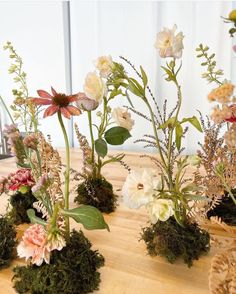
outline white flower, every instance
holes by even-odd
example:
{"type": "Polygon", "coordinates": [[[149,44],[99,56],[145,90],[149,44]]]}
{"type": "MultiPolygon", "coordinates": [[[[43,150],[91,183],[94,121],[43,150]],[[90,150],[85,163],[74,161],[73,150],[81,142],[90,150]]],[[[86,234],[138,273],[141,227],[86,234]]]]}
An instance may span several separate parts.
{"type": "Polygon", "coordinates": [[[112,58],[109,54],[109,56],[101,56],[95,61],[95,65],[96,67],[99,71],[101,77],[106,78],[111,74],[113,63],[112,58]]]}
{"type": "Polygon", "coordinates": [[[128,110],[120,107],[118,107],[113,110],[112,115],[113,118],[117,124],[117,125],[125,128],[130,131],[132,128],[134,124],[134,120],[131,119],[131,114],[127,111],[128,110]]]}
{"type": "Polygon", "coordinates": [[[184,37],[182,32],[180,32],[176,35],[175,36],[175,32],[178,26],[174,25],[172,30],[166,28],[162,31],[157,34],[157,39],[155,45],[156,48],[159,49],[159,53],[162,58],[170,57],[179,58],[182,56],[182,51],[184,47],[183,44],[183,39],[184,37]]]}
{"type": "Polygon", "coordinates": [[[96,102],[100,103],[103,97],[106,93],[106,86],[104,82],[96,73],[97,72],[91,72],[87,74],[85,81],[84,87],[84,91],[87,97],[91,99],[96,101],[96,102]]]}
{"type": "Polygon", "coordinates": [[[151,221],[153,224],[157,223],[158,220],[163,221],[169,220],[167,219],[174,214],[174,208],[172,200],[162,199],[154,199],[154,200],[146,205],[147,210],[151,221]]]}
{"type": "Polygon", "coordinates": [[[154,172],[149,170],[145,170],[141,171],[131,171],[131,172],[127,177],[122,189],[122,194],[124,203],[130,208],[134,208],[136,209],[144,205],[145,205],[153,199],[153,194],[155,194],[155,189],[159,188],[158,187],[159,182],[155,176],[154,172]]]}

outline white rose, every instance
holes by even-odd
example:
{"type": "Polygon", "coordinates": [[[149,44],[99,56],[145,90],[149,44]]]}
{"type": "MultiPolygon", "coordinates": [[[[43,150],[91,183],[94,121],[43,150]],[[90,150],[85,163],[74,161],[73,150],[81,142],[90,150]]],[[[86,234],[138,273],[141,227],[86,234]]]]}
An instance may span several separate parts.
{"type": "Polygon", "coordinates": [[[97,57],[99,58],[95,61],[95,65],[97,69],[98,69],[101,76],[101,77],[106,78],[111,74],[113,63],[112,58],[109,54],[109,56],[105,56],[97,57]]]}
{"type": "Polygon", "coordinates": [[[159,49],[159,53],[162,58],[170,57],[179,58],[182,56],[182,51],[184,47],[183,44],[183,39],[184,37],[182,32],[180,32],[176,35],[175,36],[175,32],[178,26],[174,25],[172,30],[166,28],[162,31],[157,34],[157,39],[155,45],[156,48],[159,49]]]}
{"type": "Polygon", "coordinates": [[[162,199],[154,199],[154,200],[146,205],[146,206],[150,219],[153,224],[157,223],[158,220],[163,221],[169,220],[167,219],[174,214],[174,206],[172,200],[162,199]]]}
{"type": "Polygon", "coordinates": [[[91,72],[87,74],[85,81],[84,87],[84,91],[87,97],[99,103],[102,99],[103,97],[106,93],[106,86],[104,82],[96,73],[97,72],[91,72]]]}
{"type": "Polygon", "coordinates": [[[127,177],[122,189],[122,194],[124,203],[130,208],[134,208],[136,209],[148,203],[153,200],[153,195],[156,193],[155,188],[156,190],[159,183],[159,182],[155,176],[154,172],[149,170],[145,170],[141,171],[137,171],[131,171],[131,172],[127,177]]]}
{"type": "Polygon", "coordinates": [[[112,115],[113,118],[117,124],[117,125],[125,128],[130,131],[132,128],[134,124],[134,120],[131,119],[131,115],[127,110],[127,109],[122,108],[118,107],[113,110],[112,115]]]}

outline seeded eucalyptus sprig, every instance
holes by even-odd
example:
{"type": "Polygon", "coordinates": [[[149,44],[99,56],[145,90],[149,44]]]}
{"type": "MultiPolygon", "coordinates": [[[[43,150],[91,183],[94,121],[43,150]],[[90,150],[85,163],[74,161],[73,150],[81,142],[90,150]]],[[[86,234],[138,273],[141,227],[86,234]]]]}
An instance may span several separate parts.
{"type": "Polygon", "coordinates": [[[209,83],[214,82],[221,86],[222,82],[223,81],[220,81],[221,78],[224,73],[223,70],[219,69],[216,69],[216,62],[214,58],[215,56],[215,54],[209,54],[208,52],[209,48],[208,46],[204,46],[201,44],[196,49],[196,50],[199,54],[198,53],[197,58],[204,58],[205,62],[204,60],[201,64],[201,66],[206,67],[206,72],[202,74],[202,77],[206,79],[209,83]]]}

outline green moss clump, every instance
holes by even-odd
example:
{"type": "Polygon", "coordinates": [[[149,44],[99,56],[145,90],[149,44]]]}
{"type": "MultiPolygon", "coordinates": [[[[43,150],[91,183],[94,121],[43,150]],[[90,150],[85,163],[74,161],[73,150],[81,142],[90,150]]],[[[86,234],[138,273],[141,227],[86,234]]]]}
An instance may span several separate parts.
{"type": "Polygon", "coordinates": [[[206,254],[210,248],[210,237],[209,233],[199,228],[196,223],[191,224],[187,224],[184,228],[179,225],[173,217],[170,217],[167,221],[163,222],[159,221],[157,223],[143,229],[141,237],[145,242],[147,246],[148,253],[152,256],[156,256],[157,255],[165,257],[170,263],[174,263],[177,258],[182,258],[189,267],[192,266],[193,260],[197,260],[202,254],[206,254]]]}
{"type": "Polygon", "coordinates": [[[98,290],[100,282],[100,273],[96,270],[104,265],[104,257],[96,251],[91,250],[91,244],[85,236],[82,231],[78,232],[74,230],[71,234],[70,239],[66,246],[60,251],[54,250],[51,255],[50,264],[44,264],[41,266],[32,265],[15,267],[13,280],[15,289],[18,293],[45,294],[82,294],[91,292],[95,290],[98,290]]]}
{"type": "Polygon", "coordinates": [[[79,204],[84,204],[93,206],[100,210],[102,212],[106,213],[110,213],[114,211],[117,206],[117,200],[118,196],[113,193],[113,188],[112,184],[108,182],[105,178],[89,178],[82,183],[78,186],[77,191],[78,194],[74,201],[78,203],[79,204]]]}
{"type": "Polygon", "coordinates": [[[15,248],[17,243],[16,238],[16,231],[12,223],[7,217],[1,216],[0,217],[0,269],[7,267],[16,256],[16,252],[15,248]]]}
{"type": "MultiPolygon", "coordinates": [[[[29,192],[25,193],[24,194],[19,191],[18,191],[10,197],[10,203],[12,207],[11,211],[9,212],[9,216],[15,225],[17,225],[25,223],[30,223],[30,221],[27,215],[27,210],[33,207],[33,203],[37,201],[37,200],[32,193],[30,189],[29,192]]],[[[42,215],[36,212],[37,216],[41,217],[42,215]]]]}
{"type": "MultiPolygon", "coordinates": [[[[227,194],[218,205],[206,213],[209,220],[211,216],[217,216],[221,218],[223,222],[224,222],[229,225],[234,226],[236,226],[236,206],[233,201],[231,197],[227,197],[227,194]]],[[[234,196],[236,196],[236,190],[231,191],[233,192],[234,196]]]]}

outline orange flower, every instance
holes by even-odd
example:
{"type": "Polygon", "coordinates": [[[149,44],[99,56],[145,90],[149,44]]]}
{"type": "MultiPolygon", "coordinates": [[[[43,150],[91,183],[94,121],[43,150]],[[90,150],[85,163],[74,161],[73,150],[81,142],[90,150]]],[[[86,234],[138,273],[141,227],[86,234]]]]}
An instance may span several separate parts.
{"type": "Polygon", "coordinates": [[[33,98],[32,100],[35,104],[40,105],[51,105],[45,110],[44,114],[44,118],[48,116],[51,116],[58,112],[62,112],[61,113],[64,117],[69,119],[71,115],[79,115],[81,114],[81,110],[74,106],[73,106],[69,104],[78,100],[78,94],[73,95],[69,95],[58,93],[51,87],[51,89],[52,95],[47,92],[43,90],[38,90],[37,92],[40,97],[41,98],[33,98]]]}

